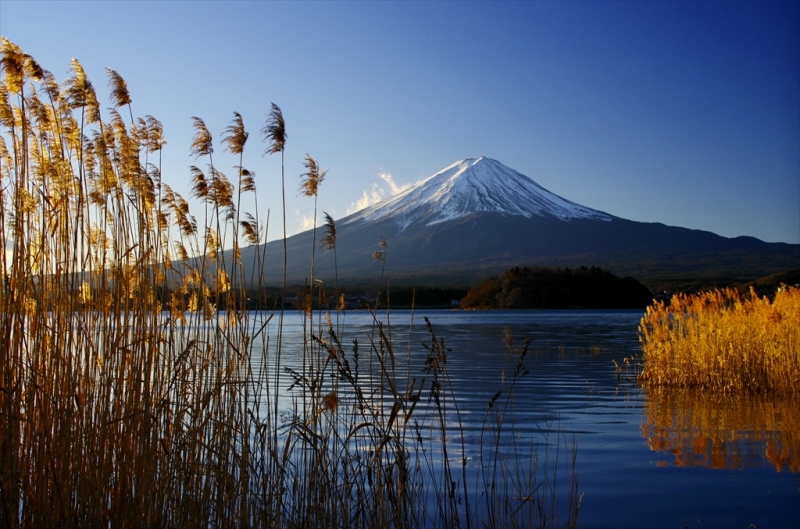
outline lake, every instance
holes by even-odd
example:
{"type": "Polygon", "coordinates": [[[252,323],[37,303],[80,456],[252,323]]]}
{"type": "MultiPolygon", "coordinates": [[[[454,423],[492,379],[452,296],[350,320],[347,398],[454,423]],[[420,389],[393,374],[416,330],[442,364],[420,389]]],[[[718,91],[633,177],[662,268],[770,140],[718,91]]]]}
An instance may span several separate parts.
{"type": "MultiPolygon", "coordinates": [[[[624,363],[639,353],[637,327],[642,311],[496,311],[394,310],[389,314],[380,311],[377,318],[393,342],[398,379],[421,378],[427,350],[420,344],[432,341],[423,321],[427,317],[448,349],[447,364],[465,433],[468,470],[475,472],[475,448],[489,401],[500,388],[506,391],[519,360],[518,352],[527,337],[531,342],[524,363],[529,372],[517,381],[513,402],[516,436],[538,444],[544,441],[542,431],[550,430],[549,442],[577,442],[578,491],[583,494],[578,524],[591,528],[620,527],[800,527],[800,409],[792,399],[753,397],[723,398],[686,392],[642,390],[629,378],[635,368],[624,363]]],[[[367,363],[369,339],[376,327],[370,312],[350,311],[340,320],[342,344],[359,340],[363,364],[367,363]]],[[[303,318],[299,312],[286,312],[282,364],[299,368],[302,361],[296,353],[302,342],[303,318]]],[[[270,325],[270,335],[276,335],[276,317],[270,325]]]]}

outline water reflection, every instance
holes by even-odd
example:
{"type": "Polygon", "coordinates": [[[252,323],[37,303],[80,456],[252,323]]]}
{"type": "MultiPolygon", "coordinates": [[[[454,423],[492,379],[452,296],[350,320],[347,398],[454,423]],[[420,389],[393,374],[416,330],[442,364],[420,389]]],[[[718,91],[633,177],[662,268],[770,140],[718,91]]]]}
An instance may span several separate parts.
{"type": "MultiPolygon", "coordinates": [[[[772,465],[778,471],[800,472],[800,407],[792,396],[757,395],[714,395],[698,391],[671,389],[648,389],[648,397],[641,423],[641,433],[648,441],[650,450],[672,454],[675,467],[702,467],[718,469],[739,469],[772,465]]],[[[669,461],[660,461],[660,465],[667,466],[669,461]]]]}

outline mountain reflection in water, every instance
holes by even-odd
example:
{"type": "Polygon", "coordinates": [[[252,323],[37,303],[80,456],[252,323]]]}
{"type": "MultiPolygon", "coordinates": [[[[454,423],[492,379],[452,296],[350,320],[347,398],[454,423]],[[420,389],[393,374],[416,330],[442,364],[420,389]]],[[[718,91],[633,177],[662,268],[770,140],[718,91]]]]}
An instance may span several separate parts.
{"type": "MultiPolygon", "coordinates": [[[[672,464],[679,467],[702,467],[720,469],[740,469],[771,465],[778,471],[800,472],[800,410],[795,397],[758,394],[750,395],[718,395],[689,390],[669,389],[646,389],[647,401],[642,420],[641,431],[651,450],[672,454],[672,464]]],[[[661,466],[669,465],[669,461],[658,461],[661,466]]]]}

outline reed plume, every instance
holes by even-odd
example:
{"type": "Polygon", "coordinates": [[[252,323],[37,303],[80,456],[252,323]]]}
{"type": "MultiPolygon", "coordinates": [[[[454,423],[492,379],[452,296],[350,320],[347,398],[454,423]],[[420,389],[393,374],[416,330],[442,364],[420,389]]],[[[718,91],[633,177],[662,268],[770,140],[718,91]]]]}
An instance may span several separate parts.
{"type": "MultiPolygon", "coordinates": [[[[243,181],[246,169],[242,168],[244,148],[249,135],[245,129],[242,116],[238,112],[234,112],[234,118],[231,124],[225,129],[222,141],[226,146],[226,150],[239,157],[239,162],[236,167],[238,171],[238,190],[236,199],[235,212],[233,223],[233,248],[232,281],[234,285],[237,283],[237,278],[240,261],[240,248],[239,237],[240,215],[241,195],[244,190],[243,181]]],[[[248,188],[255,188],[249,184],[248,188]]]]}
{"type": "Polygon", "coordinates": [[[193,127],[195,130],[190,149],[190,154],[196,158],[203,156],[209,156],[213,154],[213,144],[212,137],[203,120],[200,117],[192,116],[193,127]]]}
{"type": "Polygon", "coordinates": [[[160,152],[167,143],[163,135],[163,127],[160,121],[151,115],[147,115],[145,119],[146,124],[146,128],[148,132],[146,146],[148,152],[151,153],[159,151],[160,152]]]}
{"type": "Polygon", "coordinates": [[[311,157],[307,152],[304,165],[308,172],[301,174],[300,192],[305,196],[314,198],[314,212],[312,230],[312,251],[310,288],[309,293],[310,296],[309,303],[312,303],[311,291],[313,293],[314,279],[315,250],[316,246],[317,202],[319,187],[327,174],[327,170],[321,170],[318,162],[311,157]]]}
{"type": "Polygon", "coordinates": [[[113,108],[117,109],[123,106],[128,106],[131,122],[134,123],[134,119],[131,106],[132,100],[128,90],[127,84],[123,77],[117,72],[110,68],[105,68],[109,79],[108,83],[111,90],[110,98],[111,97],[113,108]]]}
{"type": "Polygon", "coordinates": [[[119,108],[119,107],[131,104],[132,100],[129,93],[126,82],[123,77],[114,70],[110,68],[105,68],[109,77],[109,86],[112,90],[111,95],[110,95],[114,108],[119,108]]]}
{"type": "Polygon", "coordinates": [[[0,53],[2,53],[2,58],[0,64],[3,70],[6,89],[13,94],[18,94],[22,93],[25,82],[25,55],[19,47],[15,44],[3,37],[0,37],[0,53]]]}
{"type": "Polygon", "coordinates": [[[261,132],[265,134],[265,140],[269,142],[265,154],[275,154],[279,152],[283,153],[285,148],[285,144],[288,137],[286,131],[285,124],[281,109],[274,103],[271,104],[272,109],[269,115],[267,123],[261,132]]]}
{"type": "Polygon", "coordinates": [[[334,250],[336,249],[336,241],[337,235],[335,221],[327,212],[323,212],[325,223],[326,234],[320,241],[321,246],[327,251],[334,250]]]}
{"type": "Polygon", "coordinates": [[[225,136],[223,137],[222,142],[226,145],[226,149],[233,154],[241,156],[244,151],[244,147],[249,135],[245,130],[242,117],[238,112],[234,112],[234,118],[232,123],[224,131],[225,136]]]}
{"type": "Polygon", "coordinates": [[[372,260],[381,262],[385,262],[386,258],[386,254],[387,244],[385,237],[381,235],[379,242],[379,246],[384,249],[377,251],[375,251],[372,256],[372,260]]]}
{"type": "MultiPolygon", "coordinates": [[[[70,70],[73,75],[66,80],[64,94],[67,101],[71,108],[75,109],[79,108],[83,109],[86,123],[94,123],[100,121],[100,112],[95,90],[92,84],[88,79],[81,64],[77,59],[72,58],[70,70]]],[[[82,122],[84,118],[82,113],[82,122]]]]}
{"type": "Polygon", "coordinates": [[[301,178],[300,193],[307,197],[318,197],[318,189],[327,173],[327,170],[321,170],[317,161],[315,160],[307,153],[304,164],[308,172],[302,174],[301,178]]]}
{"type": "Polygon", "coordinates": [[[327,252],[333,250],[334,254],[335,290],[335,306],[337,314],[337,333],[342,334],[338,324],[339,318],[338,319],[339,312],[345,310],[344,298],[339,289],[338,274],[338,263],[336,247],[337,239],[337,234],[335,221],[327,212],[323,212],[325,223],[325,235],[320,241],[321,247],[327,252]]]}

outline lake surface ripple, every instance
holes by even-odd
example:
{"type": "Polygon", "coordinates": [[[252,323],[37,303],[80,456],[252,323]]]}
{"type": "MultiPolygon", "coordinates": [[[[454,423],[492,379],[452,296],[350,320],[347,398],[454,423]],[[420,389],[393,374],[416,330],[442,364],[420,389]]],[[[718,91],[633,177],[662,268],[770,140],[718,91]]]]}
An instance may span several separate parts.
{"type": "MultiPolygon", "coordinates": [[[[491,398],[499,390],[506,391],[519,359],[518,352],[527,337],[531,340],[525,364],[529,372],[515,386],[513,426],[518,437],[542,444],[542,432],[550,430],[549,443],[566,437],[551,433],[556,429],[577,442],[579,492],[583,494],[578,523],[588,528],[623,527],[705,528],[720,527],[800,527],[800,407],[794,399],[758,396],[725,398],[694,392],[640,389],[631,379],[637,359],[628,368],[624,361],[639,354],[637,328],[642,312],[636,311],[394,311],[377,315],[394,344],[397,377],[423,378],[422,368],[427,351],[421,344],[431,340],[423,319],[427,317],[448,349],[447,365],[459,407],[471,467],[474,463],[481,427],[491,398]]],[[[344,345],[358,339],[366,360],[370,333],[374,333],[374,322],[369,312],[347,312],[341,338],[344,345]]],[[[284,344],[302,343],[302,315],[287,312],[284,329],[284,344]]],[[[298,358],[285,357],[285,363],[299,362],[298,358]]]]}

